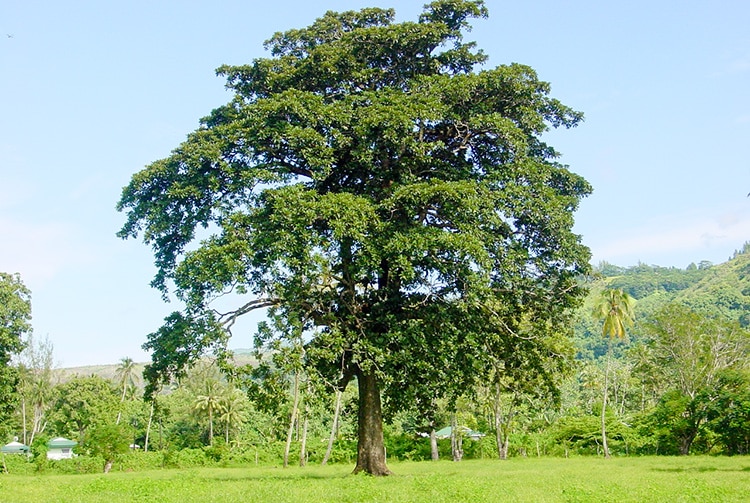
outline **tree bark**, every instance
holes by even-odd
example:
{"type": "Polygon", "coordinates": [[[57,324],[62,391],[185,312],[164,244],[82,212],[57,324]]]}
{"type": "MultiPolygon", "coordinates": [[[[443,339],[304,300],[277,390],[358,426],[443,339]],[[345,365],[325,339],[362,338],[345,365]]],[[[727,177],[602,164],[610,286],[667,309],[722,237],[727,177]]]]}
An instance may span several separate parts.
{"type": "Polygon", "coordinates": [[[610,364],[611,346],[611,341],[608,348],[604,379],[603,400],[602,404],[601,419],[602,443],[605,460],[610,458],[606,433],[606,413],[608,389],[608,377],[610,364]]]}
{"type": "Polygon", "coordinates": [[[307,404],[305,410],[305,414],[302,431],[300,452],[299,463],[301,467],[306,466],[307,459],[306,446],[308,429],[309,421],[309,412],[307,404]]]}
{"type": "Polygon", "coordinates": [[[498,456],[500,460],[506,460],[508,455],[510,426],[515,413],[514,409],[515,395],[511,400],[507,412],[503,414],[502,403],[502,391],[500,383],[495,383],[495,393],[493,403],[493,417],[495,429],[498,456]]]}
{"type": "Polygon", "coordinates": [[[434,427],[430,431],[430,436],[431,458],[434,462],[439,460],[439,452],[436,434],[434,427]]]}
{"type": "Polygon", "coordinates": [[[463,454],[462,441],[463,443],[463,436],[459,430],[457,418],[457,414],[455,412],[452,414],[451,425],[451,441],[452,457],[454,462],[458,462],[462,460],[463,454]]]}
{"type": "Polygon", "coordinates": [[[145,440],[144,447],[144,452],[148,452],[150,432],[153,417],[154,409],[154,402],[152,399],[150,406],[150,410],[149,417],[147,425],[145,440]]]}
{"type": "Polygon", "coordinates": [[[293,392],[293,408],[291,414],[287,437],[285,447],[283,462],[285,469],[288,465],[289,453],[294,432],[295,424],[297,420],[299,401],[299,373],[295,372],[293,392]]]}
{"type": "Polygon", "coordinates": [[[360,370],[357,374],[359,395],[358,402],[358,440],[357,463],[353,473],[363,472],[377,476],[383,476],[391,474],[386,464],[381,400],[379,386],[374,370],[364,371],[360,370]]]}
{"type": "Polygon", "coordinates": [[[321,465],[324,466],[326,465],[330,457],[332,450],[333,445],[336,435],[338,428],[338,424],[340,412],[342,397],[343,393],[342,390],[336,389],[336,400],[335,405],[334,416],[328,443],[326,451],[323,459],[321,465]]]}
{"type": "Polygon", "coordinates": [[[23,429],[23,442],[25,445],[29,445],[27,442],[27,431],[26,408],[26,402],[25,398],[22,397],[21,402],[22,419],[23,429]]]}

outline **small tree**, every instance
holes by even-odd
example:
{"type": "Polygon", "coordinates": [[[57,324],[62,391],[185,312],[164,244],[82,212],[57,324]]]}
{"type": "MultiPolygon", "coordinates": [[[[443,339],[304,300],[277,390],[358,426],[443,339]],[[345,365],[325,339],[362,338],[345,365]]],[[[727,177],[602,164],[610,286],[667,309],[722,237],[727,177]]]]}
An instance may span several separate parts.
{"type": "Polygon", "coordinates": [[[93,428],[87,433],[83,447],[88,449],[93,455],[102,457],[105,461],[103,469],[104,473],[109,473],[116,459],[123,454],[128,452],[130,440],[130,434],[126,426],[121,424],[100,424],[93,428]]]}

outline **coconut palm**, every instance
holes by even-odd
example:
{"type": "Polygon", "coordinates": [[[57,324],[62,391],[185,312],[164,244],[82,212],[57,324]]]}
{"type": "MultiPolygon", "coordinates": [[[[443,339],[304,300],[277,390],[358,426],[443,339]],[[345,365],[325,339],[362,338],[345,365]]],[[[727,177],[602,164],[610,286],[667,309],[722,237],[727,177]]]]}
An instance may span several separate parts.
{"type": "Polygon", "coordinates": [[[222,404],[223,388],[222,384],[218,379],[208,376],[201,384],[201,390],[196,396],[193,405],[193,409],[197,412],[205,413],[208,417],[209,430],[208,433],[208,439],[209,445],[213,445],[213,436],[214,414],[221,411],[222,404]]]}
{"type": "Polygon", "coordinates": [[[601,416],[602,444],[605,458],[610,458],[606,434],[606,414],[608,387],[608,381],[613,339],[625,340],[627,336],[626,326],[632,326],[634,318],[634,307],[635,301],[629,294],[618,289],[604,289],[594,309],[594,317],[598,320],[603,321],[602,331],[603,337],[607,338],[608,345],[604,378],[603,395],[601,416]]]}
{"type": "MultiPolygon", "coordinates": [[[[128,388],[135,385],[135,377],[134,373],[135,369],[135,363],[132,358],[124,357],[121,360],[115,371],[115,375],[118,384],[122,389],[120,404],[122,409],[122,404],[125,400],[128,388]]],[[[116,421],[118,425],[121,419],[122,410],[119,410],[116,421]]]]}
{"type": "Polygon", "coordinates": [[[229,435],[231,430],[244,422],[247,416],[248,400],[246,396],[238,389],[228,389],[221,398],[219,413],[219,420],[223,423],[225,430],[225,443],[229,445],[229,435]]]}

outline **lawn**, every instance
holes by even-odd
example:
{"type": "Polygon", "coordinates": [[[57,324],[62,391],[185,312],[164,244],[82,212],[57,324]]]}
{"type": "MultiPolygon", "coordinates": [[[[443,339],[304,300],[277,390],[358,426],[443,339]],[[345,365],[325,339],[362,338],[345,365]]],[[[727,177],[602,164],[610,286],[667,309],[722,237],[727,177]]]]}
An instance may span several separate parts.
{"type": "Polygon", "coordinates": [[[750,502],[750,457],[634,457],[607,460],[596,458],[541,458],[452,462],[403,462],[389,464],[395,475],[385,478],[350,475],[351,466],[273,468],[265,467],[180,469],[94,475],[42,475],[38,476],[0,475],[0,501],[17,503],[68,502],[160,502],[196,503],[213,502],[462,502],[500,501],[509,502],[695,502],[750,502]]]}

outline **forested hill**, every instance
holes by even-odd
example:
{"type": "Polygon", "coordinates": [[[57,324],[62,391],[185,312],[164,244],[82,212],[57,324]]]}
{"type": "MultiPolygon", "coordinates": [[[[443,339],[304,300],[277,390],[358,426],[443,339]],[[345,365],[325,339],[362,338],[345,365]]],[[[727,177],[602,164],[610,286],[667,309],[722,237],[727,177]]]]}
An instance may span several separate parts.
{"type": "Polygon", "coordinates": [[[632,338],[639,339],[638,321],[646,319],[670,302],[678,302],[706,315],[723,317],[739,321],[743,327],[750,327],[750,241],[727,262],[715,265],[705,261],[691,264],[684,269],[642,264],[630,267],[622,267],[604,262],[595,267],[595,271],[601,279],[593,282],[585,305],[581,308],[575,328],[575,336],[583,358],[600,355],[606,346],[602,340],[600,331],[591,317],[593,302],[604,287],[624,290],[636,299],[636,325],[632,331],[632,338]]]}

